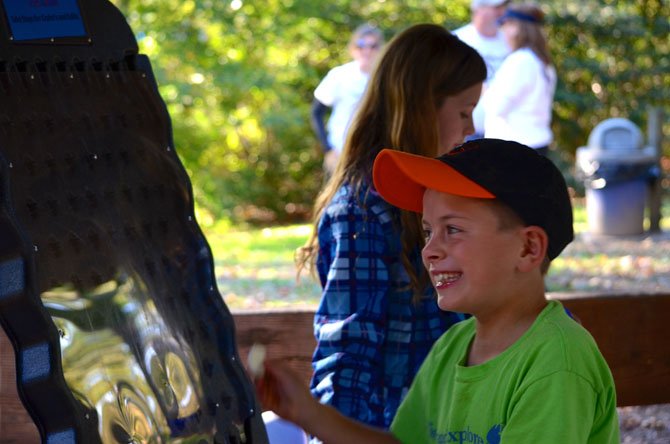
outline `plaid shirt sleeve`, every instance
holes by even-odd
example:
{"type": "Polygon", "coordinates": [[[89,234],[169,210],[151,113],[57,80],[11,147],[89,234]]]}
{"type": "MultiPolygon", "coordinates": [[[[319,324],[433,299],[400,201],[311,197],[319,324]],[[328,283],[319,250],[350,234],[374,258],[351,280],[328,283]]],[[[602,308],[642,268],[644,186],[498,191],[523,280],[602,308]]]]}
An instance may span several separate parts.
{"type": "Polygon", "coordinates": [[[345,415],[370,424],[385,426],[384,413],[384,368],[383,345],[387,331],[387,296],[391,280],[385,259],[390,255],[388,237],[389,233],[380,219],[391,217],[387,213],[375,213],[374,209],[366,210],[340,194],[329,205],[319,227],[319,239],[320,249],[317,263],[323,290],[321,302],[316,314],[314,327],[317,344],[313,359],[314,374],[311,384],[313,394],[323,403],[332,405],[345,415]]]}

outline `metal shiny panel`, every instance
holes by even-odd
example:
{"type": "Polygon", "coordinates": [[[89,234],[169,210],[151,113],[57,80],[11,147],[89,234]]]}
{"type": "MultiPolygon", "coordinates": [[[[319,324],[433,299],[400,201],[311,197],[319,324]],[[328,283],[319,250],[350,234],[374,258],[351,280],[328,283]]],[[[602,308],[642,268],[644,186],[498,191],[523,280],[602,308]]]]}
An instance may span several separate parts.
{"type": "Polygon", "coordinates": [[[42,293],[43,303],[50,313],[59,332],[64,374],[67,384],[79,400],[97,412],[100,419],[100,436],[104,442],[129,442],[133,439],[146,443],[167,431],[175,435],[181,435],[190,428],[198,429],[198,414],[204,409],[202,388],[197,371],[197,362],[192,348],[180,334],[165,323],[148,294],[144,293],[137,279],[118,277],[84,293],[65,286],[42,293]]]}
{"type": "MultiPolygon", "coordinates": [[[[80,70],[55,69],[0,72],[0,160],[3,165],[3,220],[15,227],[22,254],[26,286],[3,298],[0,314],[8,323],[19,348],[41,347],[39,356],[46,367],[39,367],[39,377],[24,381],[20,391],[33,416],[49,437],[66,432],[78,442],[262,443],[267,441],[250,383],[236,353],[233,321],[216,288],[211,252],[195,220],[189,180],[172,146],[169,118],[157,92],[147,60],[136,55],[115,66],[86,65],[80,70]],[[32,310],[44,310],[48,328],[18,320],[32,310]]],[[[22,375],[31,375],[36,366],[27,364],[18,369],[22,375]]],[[[16,265],[17,258],[5,262],[16,265]]]]}

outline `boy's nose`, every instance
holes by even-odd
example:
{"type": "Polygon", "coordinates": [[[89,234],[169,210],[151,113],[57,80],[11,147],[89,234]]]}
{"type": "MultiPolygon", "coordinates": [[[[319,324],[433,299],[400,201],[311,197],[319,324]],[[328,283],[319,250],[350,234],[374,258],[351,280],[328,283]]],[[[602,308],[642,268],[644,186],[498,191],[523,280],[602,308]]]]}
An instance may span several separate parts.
{"type": "Polygon", "coordinates": [[[440,248],[436,248],[435,242],[429,239],[422,250],[422,256],[424,264],[428,269],[430,263],[443,257],[446,253],[440,248]]]}

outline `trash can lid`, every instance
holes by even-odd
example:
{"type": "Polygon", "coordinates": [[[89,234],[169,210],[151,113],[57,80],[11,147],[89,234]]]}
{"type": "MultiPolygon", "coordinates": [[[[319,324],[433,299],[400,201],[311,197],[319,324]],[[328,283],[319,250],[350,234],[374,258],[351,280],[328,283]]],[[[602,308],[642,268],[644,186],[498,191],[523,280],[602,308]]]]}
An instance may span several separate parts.
{"type": "Polygon", "coordinates": [[[611,118],[603,121],[596,125],[590,134],[588,141],[588,146],[595,150],[601,150],[613,153],[627,153],[634,152],[641,149],[643,145],[643,136],[639,127],[629,120],[624,118],[611,118]]]}

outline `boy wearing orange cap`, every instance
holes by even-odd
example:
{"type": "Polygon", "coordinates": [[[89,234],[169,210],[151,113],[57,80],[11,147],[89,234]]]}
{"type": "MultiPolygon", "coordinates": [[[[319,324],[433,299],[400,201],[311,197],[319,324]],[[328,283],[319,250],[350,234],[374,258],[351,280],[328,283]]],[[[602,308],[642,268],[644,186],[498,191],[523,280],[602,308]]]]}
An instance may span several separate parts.
{"type": "Polygon", "coordinates": [[[551,161],[522,144],[494,139],[473,140],[436,159],[384,149],[374,162],[374,185],[384,199],[403,209],[421,213],[427,242],[421,254],[436,291],[440,309],[470,313],[473,317],[452,327],[435,344],[416,377],[391,426],[391,433],[374,430],[351,421],[306,396],[298,381],[283,366],[267,365],[267,377],[257,382],[262,403],[327,442],[406,443],[619,443],[619,433],[614,384],[609,368],[589,333],[568,316],[559,302],[545,300],[544,277],[550,263],[573,238],[571,203],[563,176],[551,161]]]}

